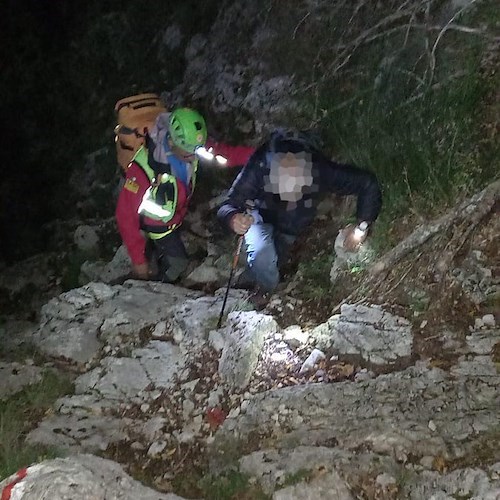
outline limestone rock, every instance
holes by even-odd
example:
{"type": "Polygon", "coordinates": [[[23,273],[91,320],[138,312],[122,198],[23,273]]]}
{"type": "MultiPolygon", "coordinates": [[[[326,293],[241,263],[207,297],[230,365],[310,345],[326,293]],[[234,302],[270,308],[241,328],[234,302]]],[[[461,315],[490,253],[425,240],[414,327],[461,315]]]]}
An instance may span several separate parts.
{"type": "Polygon", "coordinates": [[[40,367],[21,364],[16,362],[8,363],[0,361],[0,400],[4,399],[22,390],[25,386],[37,383],[41,381],[43,371],[40,367]]]}
{"type": "Polygon", "coordinates": [[[267,336],[275,333],[277,329],[277,324],[273,318],[256,312],[233,312],[228,317],[228,324],[226,328],[226,341],[219,364],[219,373],[229,386],[236,388],[244,388],[249,382],[257,363],[258,358],[267,336]]]}
{"type": "Polygon", "coordinates": [[[341,354],[357,354],[367,361],[376,364],[386,364],[411,355],[413,340],[411,326],[408,320],[391,314],[376,306],[353,305],[345,304],[341,307],[341,315],[333,316],[325,323],[317,327],[310,332],[311,337],[318,348],[323,350],[333,348],[341,354]]]}
{"type": "Polygon", "coordinates": [[[62,459],[48,460],[31,466],[23,473],[11,476],[0,483],[0,493],[7,491],[8,486],[14,484],[8,497],[17,500],[41,500],[45,499],[74,500],[182,500],[179,496],[172,494],[162,494],[144,486],[127,475],[120,465],[112,461],[90,455],[77,455],[62,459]]]}

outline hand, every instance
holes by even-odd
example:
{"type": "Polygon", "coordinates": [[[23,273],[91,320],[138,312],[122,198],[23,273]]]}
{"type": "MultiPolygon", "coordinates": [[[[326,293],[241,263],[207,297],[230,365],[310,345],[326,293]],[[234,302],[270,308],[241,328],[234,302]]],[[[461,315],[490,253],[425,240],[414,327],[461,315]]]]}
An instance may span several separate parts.
{"type": "Polygon", "coordinates": [[[147,262],[140,264],[134,264],[133,267],[133,273],[136,279],[143,280],[148,280],[150,277],[150,273],[149,266],[147,262]]]}
{"type": "Polygon", "coordinates": [[[242,213],[236,213],[231,219],[229,224],[231,228],[236,234],[241,235],[245,234],[253,223],[254,221],[253,217],[250,215],[242,213]]]}
{"type": "Polygon", "coordinates": [[[343,247],[346,251],[351,252],[358,251],[362,244],[366,239],[368,232],[367,228],[363,231],[353,224],[348,224],[342,231],[345,236],[343,247]]]}

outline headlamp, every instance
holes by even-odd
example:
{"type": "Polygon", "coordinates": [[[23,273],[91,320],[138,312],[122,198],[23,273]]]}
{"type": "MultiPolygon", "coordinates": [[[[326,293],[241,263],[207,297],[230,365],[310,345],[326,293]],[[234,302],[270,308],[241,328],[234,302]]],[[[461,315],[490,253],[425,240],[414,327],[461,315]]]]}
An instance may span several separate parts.
{"type": "Polygon", "coordinates": [[[221,165],[226,165],[228,160],[226,158],[221,155],[216,155],[215,158],[216,162],[221,165]]]}
{"type": "Polygon", "coordinates": [[[227,159],[220,155],[214,155],[212,147],[208,149],[203,146],[199,146],[195,149],[195,153],[200,159],[208,161],[215,161],[221,166],[227,164],[227,159]]]}

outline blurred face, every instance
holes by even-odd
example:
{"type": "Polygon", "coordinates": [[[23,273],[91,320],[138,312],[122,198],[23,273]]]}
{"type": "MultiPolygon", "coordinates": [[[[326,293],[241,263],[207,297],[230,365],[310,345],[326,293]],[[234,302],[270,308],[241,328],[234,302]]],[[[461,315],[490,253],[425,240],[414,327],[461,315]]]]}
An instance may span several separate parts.
{"type": "Polygon", "coordinates": [[[289,202],[296,202],[302,199],[304,194],[311,191],[310,188],[313,184],[312,165],[311,155],[305,152],[295,153],[277,153],[272,156],[270,168],[269,178],[266,183],[265,190],[279,195],[281,200],[289,202]]]}

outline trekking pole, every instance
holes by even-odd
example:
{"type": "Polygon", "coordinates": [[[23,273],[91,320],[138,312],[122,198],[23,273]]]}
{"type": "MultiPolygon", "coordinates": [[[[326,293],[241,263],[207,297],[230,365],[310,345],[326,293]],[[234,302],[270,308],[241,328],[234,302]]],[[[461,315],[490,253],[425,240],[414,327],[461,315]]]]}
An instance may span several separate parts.
{"type": "MultiPolygon", "coordinates": [[[[237,245],[233,258],[231,269],[225,294],[221,311],[218,319],[217,328],[218,330],[221,326],[222,320],[226,304],[231,283],[234,274],[237,267],[238,262],[241,251],[244,235],[240,235],[238,238],[237,245]]],[[[253,201],[247,200],[246,203],[246,213],[250,215],[250,211],[255,207],[253,201]]]]}

